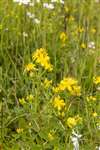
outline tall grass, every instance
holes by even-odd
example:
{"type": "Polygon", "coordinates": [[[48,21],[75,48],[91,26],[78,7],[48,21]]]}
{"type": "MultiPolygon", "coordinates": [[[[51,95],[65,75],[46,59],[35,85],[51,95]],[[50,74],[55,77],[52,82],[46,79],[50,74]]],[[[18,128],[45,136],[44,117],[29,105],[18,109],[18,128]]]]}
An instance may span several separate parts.
{"type": "Polygon", "coordinates": [[[79,140],[80,150],[93,150],[100,145],[100,80],[97,86],[93,81],[93,77],[100,76],[100,7],[100,3],[97,3],[93,0],[66,0],[63,4],[59,3],[54,3],[54,9],[48,9],[43,7],[43,3],[47,2],[51,2],[42,0],[38,3],[36,2],[34,6],[24,5],[25,4],[19,5],[18,3],[11,1],[1,0],[0,3],[0,71],[0,118],[0,148],[6,150],[36,150],[53,150],[69,150],[73,149],[73,144],[70,138],[73,130],[82,135],[81,139],[79,140]],[[77,80],[79,85],[81,86],[81,96],[73,95],[66,90],[60,93],[59,93],[66,105],[66,109],[63,117],[59,116],[59,112],[53,105],[53,99],[59,94],[53,92],[52,88],[57,86],[64,77],[71,77],[77,80]],[[32,61],[32,54],[39,48],[45,48],[50,58],[50,61],[53,66],[53,71],[51,72],[46,71],[40,64],[36,65],[38,70],[33,72],[32,78],[25,70],[25,66],[32,61]],[[74,117],[78,114],[82,119],[82,123],[72,128],[66,125],[66,120],[70,117],[74,117]],[[52,84],[46,89],[44,83],[45,78],[52,80],[52,84]],[[34,15],[39,21],[39,23],[34,22],[34,17],[30,17],[26,14],[29,12],[34,15]],[[87,101],[87,97],[92,96],[96,97],[96,101],[87,101]],[[26,97],[31,94],[33,95],[33,101],[29,102],[26,97]],[[63,31],[67,37],[65,41],[60,38],[63,31]],[[25,104],[20,103],[19,99],[21,99],[24,98],[26,102],[25,104]],[[93,116],[93,112],[97,112],[97,116],[93,116]],[[91,42],[93,42],[94,46],[89,47],[89,43],[91,46],[91,42]],[[24,129],[18,133],[18,129],[24,129]]]}

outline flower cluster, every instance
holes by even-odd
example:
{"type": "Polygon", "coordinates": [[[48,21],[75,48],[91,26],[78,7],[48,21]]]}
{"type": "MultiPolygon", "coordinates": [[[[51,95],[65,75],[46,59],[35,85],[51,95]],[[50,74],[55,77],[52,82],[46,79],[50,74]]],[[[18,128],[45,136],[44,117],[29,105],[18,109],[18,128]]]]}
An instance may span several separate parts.
{"type": "Polygon", "coordinates": [[[34,99],[34,96],[31,94],[30,94],[25,97],[27,98],[19,98],[19,102],[22,106],[26,104],[28,103],[26,102],[31,103],[32,103],[34,99]]]}
{"type": "Polygon", "coordinates": [[[64,4],[64,1],[62,0],[51,0],[51,3],[43,3],[43,7],[47,9],[51,10],[55,8],[53,3],[57,3],[64,4]]]}
{"type": "MultiPolygon", "coordinates": [[[[20,5],[25,5],[34,6],[34,4],[35,3],[31,2],[31,0],[13,0],[13,2],[15,2],[19,4],[20,5]]],[[[37,3],[40,3],[40,0],[36,0],[37,3]]]]}
{"type": "Polygon", "coordinates": [[[77,33],[81,33],[85,31],[84,27],[80,27],[80,25],[77,30],[76,29],[77,33]]]}
{"type": "Polygon", "coordinates": [[[19,3],[21,6],[21,4],[28,5],[30,2],[30,0],[12,0],[15,2],[19,3]]]}
{"type": "Polygon", "coordinates": [[[43,3],[43,7],[49,9],[54,9],[54,5],[52,3],[48,4],[50,3],[43,3]]]}
{"type": "Polygon", "coordinates": [[[98,77],[94,77],[93,80],[94,84],[97,84],[95,85],[100,84],[100,76],[96,76],[98,77]]]}
{"type": "Polygon", "coordinates": [[[33,102],[34,98],[32,94],[29,94],[26,98],[27,101],[31,103],[33,102]]]}
{"type": "Polygon", "coordinates": [[[81,123],[82,123],[82,118],[78,115],[74,117],[70,117],[68,118],[66,123],[69,128],[73,128],[77,125],[81,123]]]}
{"type": "Polygon", "coordinates": [[[19,103],[22,105],[26,104],[26,102],[24,98],[19,98],[19,103]]]}
{"type": "Polygon", "coordinates": [[[34,60],[36,63],[41,65],[44,69],[48,71],[52,71],[53,69],[53,67],[50,62],[50,58],[47,53],[45,49],[43,48],[39,48],[41,49],[37,49],[32,55],[33,62],[34,60]]]}
{"type": "Polygon", "coordinates": [[[88,96],[87,99],[88,102],[92,101],[96,101],[96,97],[94,96],[88,96]]]}
{"type": "Polygon", "coordinates": [[[31,20],[32,18],[33,23],[40,24],[40,20],[35,16],[36,15],[30,12],[27,12],[26,16],[27,15],[31,20]]]}
{"type": "Polygon", "coordinates": [[[58,92],[57,93],[61,91],[64,91],[66,89],[73,95],[80,96],[81,94],[81,89],[79,85],[78,86],[78,81],[72,78],[68,77],[66,78],[65,78],[62,80],[60,82],[57,87],[53,88],[54,92],[58,92]]]}
{"type": "Polygon", "coordinates": [[[58,111],[60,111],[65,107],[65,103],[63,99],[62,100],[60,96],[56,96],[53,101],[53,105],[55,109],[56,107],[58,111]]]}
{"type": "Polygon", "coordinates": [[[93,49],[95,49],[95,43],[92,41],[91,40],[88,44],[88,48],[93,49]]]}
{"type": "Polygon", "coordinates": [[[31,72],[35,70],[36,68],[35,69],[35,64],[31,63],[27,64],[25,67],[25,71],[27,72],[31,72]]]}

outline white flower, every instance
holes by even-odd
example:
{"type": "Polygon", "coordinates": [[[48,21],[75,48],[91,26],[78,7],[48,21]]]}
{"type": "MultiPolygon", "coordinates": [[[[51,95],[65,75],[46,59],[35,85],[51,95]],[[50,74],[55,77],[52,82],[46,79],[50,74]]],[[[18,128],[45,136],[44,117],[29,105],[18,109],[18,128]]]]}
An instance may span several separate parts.
{"type": "Polygon", "coordinates": [[[82,135],[75,133],[75,131],[73,130],[71,138],[72,144],[73,142],[74,150],[79,150],[79,139],[80,139],[82,135]]]}
{"type": "Polygon", "coordinates": [[[30,0],[14,0],[12,1],[20,4],[18,5],[25,4],[23,5],[28,5],[30,2],[30,0]]]}
{"type": "Polygon", "coordinates": [[[62,0],[60,0],[60,3],[64,4],[64,1],[62,0]]]}
{"type": "Polygon", "coordinates": [[[29,6],[34,6],[34,5],[33,1],[32,3],[29,3],[29,6]]]}
{"type": "Polygon", "coordinates": [[[49,9],[54,9],[54,5],[53,4],[43,3],[43,7],[49,9]]]}
{"type": "Polygon", "coordinates": [[[100,130],[100,123],[97,123],[97,129],[100,130]]]}
{"type": "Polygon", "coordinates": [[[100,150],[100,146],[96,146],[96,150],[100,150]]]}
{"type": "Polygon", "coordinates": [[[77,134],[73,129],[72,134],[73,135],[77,137],[77,138],[81,138],[83,136],[81,134],[77,134]]]}
{"type": "Polygon", "coordinates": [[[62,0],[51,0],[52,4],[53,2],[57,2],[58,4],[58,2],[62,4],[64,4],[64,1],[62,0]]]}
{"type": "Polygon", "coordinates": [[[30,12],[27,12],[27,16],[31,19],[32,19],[34,23],[39,24],[40,22],[40,20],[35,17],[35,15],[30,12]]]}
{"type": "Polygon", "coordinates": [[[58,2],[58,0],[51,0],[52,4],[54,2],[58,2]]]}
{"type": "Polygon", "coordinates": [[[8,31],[10,29],[6,28],[5,27],[5,31],[8,31]]]}
{"type": "Polygon", "coordinates": [[[98,89],[96,90],[100,91],[100,86],[96,88],[98,89]]]}
{"type": "Polygon", "coordinates": [[[92,41],[88,43],[88,48],[93,49],[95,49],[95,43],[92,41]]]}
{"type": "Polygon", "coordinates": [[[95,0],[96,3],[99,3],[100,1],[99,0],[95,0]]]}
{"type": "Polygon", "coordinates": [[[27,16],[30,18],[34,18],[36,16],[30,12],[27,12],[27,16]]]}
{"type": "Polygon", "coordinates": [[[74,150],[79,150],[79,143],[77,138],[75,137],[71,137],[72,142],[74,147],[74,150]]]}
{"type": "Polygon", "coordinates": [[[23,36],[26,37],[28,37],[28,34],[25,32],[23,32],[23,36]]]}
{"type": "Polygon", "coordinates": [[[40,24],[40,20],[36,18],[34,18],[34,22],[37,24],[40,24]]]}
{"type": "Polygon", "coordinates": [[[36,0],[37,3],[40,3],[40,0],[36,0]]]}

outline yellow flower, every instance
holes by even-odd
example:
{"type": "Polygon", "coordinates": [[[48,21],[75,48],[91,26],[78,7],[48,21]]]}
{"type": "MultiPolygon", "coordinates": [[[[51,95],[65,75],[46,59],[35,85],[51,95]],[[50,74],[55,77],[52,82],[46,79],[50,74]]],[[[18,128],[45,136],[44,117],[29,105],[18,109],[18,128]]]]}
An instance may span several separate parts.
{"type": "Polygon", "coordinates": [[[64,7],[65,11],[68,13],[69,12],[69,8],[67,7],[68,6],[64,7]]]}
{"type": "Polygon", "coordinates": [[[70,128],[72,128],[76,126],[77,124],[77,122],[74,117],[69,117],[67,120],[67,126],[70,128]]]}
{"type": "MultiPolygon", "coordinates": [[[[58,113],[58,114],[61,118],[65,117],[65,112],[63,111],[61,112],[58,113]]],[[[64,108],[64,110],[65,110],[65,109],[64,108]]]]}
{"type": "Polygon", "coordinates": [[[74,21],[75,19],[72,15],[69,17],[69,21],[74,21]]]}
{"type": "Polygon", "coordinates": [[[98,116],[99,115],[95,112],[93,112],[92,115],[94,118],[98,116]]]}
{"type": "Polygon", "coordinates": [[[77,81],[72,78],[68,77],[69,78],[63,78],[65,79],[61,80],[57,87],[55,87],[55,90],[56,92],[63,91],[67,88],[69,90],[71,86],[77,84],[77,81]]]}
{"type": "Polygon", "coordinates": [[[77,32],[81,33],[85,31],[83,27],[79,27],[77,30],[77,32]]]}
{"type": "Polygon", "coordinates": [[[32,123],[30,121],[28,125],[31,126],[32,126],[32,123]]]}
{"type": "Polygon", "coordinates": [[[16,131],[18,133],[22,133],[23,132],[23,128],[17,128],[16,131]]]}
{"type": "Polygon", "coordinates": [[[28,72],[30,72],[36,69],[35,66],[35,64],[31,63],[30,63],[25,66],[25,70],[28,72]]]}
{"type": "Polygon", "coordinates": [[[48,135],[49,140],[53,140],[54,138],[53,134],[49,132],[48,135]]]}
{"type": "Polygon", "coordinates": [[[82,123],[82,118],[78,115],[74,117],[69,117],[67,120],[67,125],[69,128],[73,128],[78,124],[82,123]]]}
{"type": "Polygon", "coordinates": [[[60,35],[60,39],[64,44],[65,42],[68,38],[68,37],[65,32],[62,32],[60,35]]]}
{"type": "Polygon", "coordinates": [[[77,85],[73,86],[71,87],[73,88],[69,88],[70,93],[73,95],[80,96],[81,94],[81,87],[77,85]]]}
{"type": "Polygon", "coordinates": [[[43,48],[39,48],[41,49],[36,49],[36,50],[32,55],[33,62],[34,61],[38,64],[39,64],[43,67],[44,67],[45,70],[52,71],[53,69],[53,67],[50,62],[50,58],[47,53],[45,49],[43,48]]]}
{"type": "Polygon", "coordinates": [[[57,87],[53,87],[53,91],[57,93],[61,91],[64,91],[66,89],[73,95],[80,96],[81,94],[81,87],[77,85],[78,83],[78,81],[72,78],[68,77],[66,78],[65,78],[62,80],[60,82],[57,87]]]}
{"type": "Polygon", "coordinates": [[[19,102],[21,105],[24,105],[26,102],[24,98],[20,98],[22,99],[19,98],[19,102]]]}
{"type": "Polygon", "coordinates": [[[77,123],[78,124],[82,123],[82,117],[81,117],[78,115],[77,115],[74,117],[77,123]]]}
{"type": "Polygon", "coordinates": [[[100,84],[100,76],[96,76],[98,77],[93,77],[93,80],[94,84],[97,84],[95,85],[100,84]]]}
{"type": "Polygon", "coordinates": [[[57,87],[52,87],[52,89],[54,93],[58,93],[59,92],[59,88],[57,87]]]}
{"type": "Polygon", "coordinates": [[[53,150],[61,150],[56,146],[55,145],[53,150]]]}
{"type": "Polygon", "coordinates": [[[61,110],[65,107],[65,104],[64,100],[59,97],[61,96],[58,96],[54,98],[53,103],[54,108],[57,108],[59,112],[61,110]]]}
{"type": "Polygon", "coordinates": [[[87,97],[87,101],[89,102],[92,101],[96,101],[96,97],[92,96],[88,96],[90,97],[87,97]]]}
{"type": "Polygon", "coordinates": [[[32,102],[34,98],[32,94],[29,95],[25,98],[30,102],[32,102]]]}
{"type": "Polygon", "coordinates": [[[94,28],[92,28],[91,31],[91,33],[95,34],[96,33],[96,29],[94,28]]]}
{"type": "Polygon", "coordinates": [[[85,49],[86,48],[86,44],[84,43],[82,43],[81,46],[81,48],[85,49]]]}
{"type": "Polygon", "coordinates": [[[44,81],[44,86],[46,89],[49,88],[52,83],[52,80],[48,80],[47,77],[44,81]]]}

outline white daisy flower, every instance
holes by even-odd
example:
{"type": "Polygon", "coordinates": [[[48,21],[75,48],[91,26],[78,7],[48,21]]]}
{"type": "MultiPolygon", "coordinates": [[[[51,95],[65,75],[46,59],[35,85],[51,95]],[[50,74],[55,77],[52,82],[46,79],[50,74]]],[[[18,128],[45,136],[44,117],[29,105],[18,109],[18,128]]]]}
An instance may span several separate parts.
{"type": "Polygon", "coordinates": [[[43,3],[43,7],[49,9],[54,9],[54,5],[50,3],[51,4],[45,3],[43,3]]]}
{"type": "Polygon", "coordinates": [[[93,49],[95,49],[95,43],[92,41],[91,40],[88,44],[88,48],[93,49]]]}

